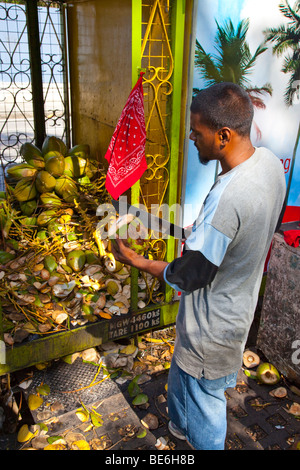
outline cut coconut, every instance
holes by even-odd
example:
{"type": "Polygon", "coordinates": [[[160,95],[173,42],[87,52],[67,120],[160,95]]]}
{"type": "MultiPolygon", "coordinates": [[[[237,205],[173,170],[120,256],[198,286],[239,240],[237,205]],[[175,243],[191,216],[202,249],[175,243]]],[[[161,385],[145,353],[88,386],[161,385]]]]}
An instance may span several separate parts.
{"type": "Polygon", "coordinates": [[[159,422],[157,416],[151,413],[148,413],[141,421],[141,422],[143,425],[145,427],[150,430],[154,430],[158,428],[159,424],[159,422]]]}
{"type": "Polygon", "coordinates": [[[156,449],[161,450],[169,450],[169,447],[165,438],[163,437],[159,437],[161,438],[158,438],[155,445],[156,449]]]}
{"type": "Polygon", "coordinates": [[[66,319],[67,321],[68,315],[64,312],[56,311],[52,313],[52,317],[54,321],[58,324],[62,324],[66,319]]]}
{"type": "Polygon", "coordinates": [[[295,402],[294,402],[287,411],[291,414],[298,417],[300,416],[300,404],[295,402]]]}
{"type": "Polygon", "coordinates": [[[266,384],[273,385],[279,382],[280,379],[280,375],[277,369],[270,363],[263,363],[261,364],[260,364],[256,372],[257,372],[257,377],[260,382],[266,384]]]}
{"type": "Polygon", "coordinates": [[[85,275],[90,276],[91,276],[100,271],[101,271],[101,266],[99,265],[89,265],[89,266],[85,268],[84,273],[85,275]]]}
{"type": "Polygon", "coordinates": [[[248,368],[253,368],[259,365],[260,361],[260,360],[259,356],[255,353],[249,350],[248,350],[244,352],[243,357],[243,361],[244,365],[248,368]]]}
{"type": "Polygon", "coordinates": [[[106,297],[105,294],[101,294],[98,300],[96,301],[95,306],[96,308],[103,309],[105,305],[106,301],[106,297]]]}
{"type": "Polygon", "coordinates": [[[285,398],[287,396],[287,392],[286,388],[283,387],[279,387],[269,392],[269,395],[273,397],[280,398],[285,398]]]}
{"type": "Polygon", "coordinates": [[[109,253],[105,258],[104,265],[105,263],[105,267],[108,272],[113,273],[120,271],[123,267],[124,265],[115,259],[115,258],[112,253],[109,253]]]}
{"type": "Polygon", "coordinates": [[[130,273],[128,267],[124,266],[123,266],[119,271],[114,273],[114,276],[119,280],[126,280],[130,275],[130,273]]]}
{"type": "Polygon", "coordinates": [[[76,282],[74,281],[70,281],[69,283],[61,284],[55,284],[53,287],[53,294],[58,297],[61,298],[65,297],[71,293],[74,288],[76,284],[76,282]]]}
{"type": "Polygon", "coordinates": [[[120,293],[122,289],[119,281],[114,279],[108,279],[105,284],[108,294],[109,294],[114,297],[115,296],[120,293]]]}
{"type": "Polygon", "coordinates": [[[30,432],[27,424],[23,424],[25,425],[22,425],[18,432],[17,437],[17,439],[19,443],[23,443],[33,438],[34,436],[35,435],[31,432],[30,432]]]}

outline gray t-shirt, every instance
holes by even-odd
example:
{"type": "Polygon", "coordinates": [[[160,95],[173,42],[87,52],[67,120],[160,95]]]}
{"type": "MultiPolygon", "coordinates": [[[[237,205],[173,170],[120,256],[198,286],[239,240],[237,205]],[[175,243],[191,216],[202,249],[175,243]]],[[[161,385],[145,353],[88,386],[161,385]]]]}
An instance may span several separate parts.
{"type": "Polygon", "coordinates": [[[283,168],[279,159],[266,148],[256,148],[254,153],[249,159],[218,178],[206,198],[192,231],[185,244],[185,252],[194,255],[187,258],[189,269],[179,267],[184,262],[185,254],[180,262],[168,265],[165,271],[165,279],[172,286],[182,291],[176,325],[176,338],[174,358],[179,367],[189,374],[197,378],[216,379],[237,371],[241,366],[243,352],[256,307],[265,261],[282,208],[285,194],[285,180],[283,168]],[[214,267],[215,271],[208,285],[189,291],[184,291],[184,280],[178,285],[174,280],[176,276],[195,277],[205,265],[214,267]],[[202,258],[195,256],[197,252],[202,258]]]}

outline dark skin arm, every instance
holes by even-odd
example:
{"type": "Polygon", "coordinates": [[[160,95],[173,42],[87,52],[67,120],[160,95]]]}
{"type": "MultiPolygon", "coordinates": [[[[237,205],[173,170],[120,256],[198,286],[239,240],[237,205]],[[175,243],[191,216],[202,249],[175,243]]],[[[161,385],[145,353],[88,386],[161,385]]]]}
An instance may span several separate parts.
{"type": "Polygon", "coordinates": [[[164,261],[146,259],[142,256],[138,254],[130,248],[124,244],[122,240],[118,238],[112,243],[112,252],[116,259],[122,263],[136,268],[141,271],[146,272],[159,279],[160,280],[164,280],[163,276],[164,270],[168,263],[164,261]]]}

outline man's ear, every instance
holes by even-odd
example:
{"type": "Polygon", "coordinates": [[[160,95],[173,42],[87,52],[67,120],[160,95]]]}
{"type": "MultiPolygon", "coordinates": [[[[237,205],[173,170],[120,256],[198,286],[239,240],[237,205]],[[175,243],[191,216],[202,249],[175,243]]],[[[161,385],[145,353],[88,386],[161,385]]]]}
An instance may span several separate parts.
{"type": "Polygon", "coordinates": [[[232,137],[232,133],[231,129],[227,127],[223,127],[218,131],[218,135],[219,141],[221,148],[223,148],[230,142],[232,137]]]}

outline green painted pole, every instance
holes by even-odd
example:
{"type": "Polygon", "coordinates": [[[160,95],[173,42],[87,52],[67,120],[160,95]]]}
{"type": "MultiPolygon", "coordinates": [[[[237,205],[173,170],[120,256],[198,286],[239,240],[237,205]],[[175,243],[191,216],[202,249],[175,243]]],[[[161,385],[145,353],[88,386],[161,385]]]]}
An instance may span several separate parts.
{"type": "MultiPolygon", "coordinates": [[[[138,79],[141,65],[141,50],[142,28],[142,0],[132,0],[132,52],[131,50],[132,58],[132,87],[135,85],[138,79]]],[[[135,268],[131,268],[131,307],[134,312],[137,308],[138,298],[138,279],[139,271],[135,268]]],[[[131,189],[131,204],[139,204],[140,188],[140,183],[139,181],[133,185],[131,189]]]]}
{"type": "MultiPolygon", "coordinates": [[[[170,144],[170,158],[169,177],[170,179],[168,191],[168,201],[169,207],[179,202],[178,188],[179,166],[180,138],[181,112],[182,81],[183,59],[183,53],[185,18],[185,0],[178,0],[172,4],[171,18],[172,30],[171,45],[174,59],[173,84],[173,91],[171,109],[170,144]]],[[[176,240],[170,236],[167,245],[166,261],[171,262],[176,255],[176,240]]],[[[173,291],[170,286],[166,286],[166,302],[172,301],[173,291]]],[[[173,219],[169,221],[177,223],[179,222],[173,219]]],[[[174,216],[173,212],[169,215],[174,216]]]]}

